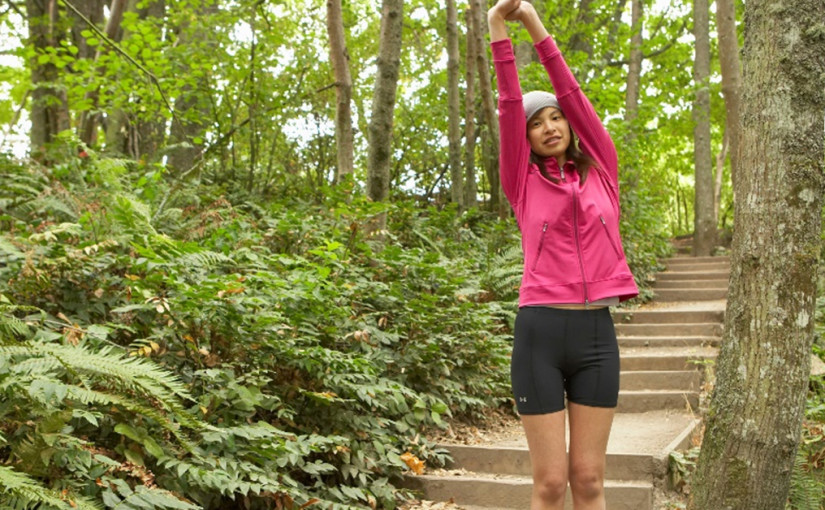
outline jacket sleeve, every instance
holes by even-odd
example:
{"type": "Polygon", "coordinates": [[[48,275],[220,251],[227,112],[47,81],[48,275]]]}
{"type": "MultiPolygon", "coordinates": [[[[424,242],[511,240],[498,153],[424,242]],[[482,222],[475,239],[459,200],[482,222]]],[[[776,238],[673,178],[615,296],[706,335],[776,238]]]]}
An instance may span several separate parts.
{"type": "Polygon", "coordinates": [[[615,145],[592,105],[581,89],[552,37],[549,36],[535,45],[539,57],[549,76],[558,100],[564,114],[579,139],[582,151],[596,160],[602,172],[618,197],[618,160],[615,145]]]}
{"type": "Polygon", "coordinates": [[[491,42],[493,58],[497,81],[498,93],[500,151],[499,166],[502,188],[514,210],[518,213],[524,192],[524,187],[529,167],[530,147],[526,137],[526,122],[522,99],[522,95],[511,41],[507,39],[491,42]]]}

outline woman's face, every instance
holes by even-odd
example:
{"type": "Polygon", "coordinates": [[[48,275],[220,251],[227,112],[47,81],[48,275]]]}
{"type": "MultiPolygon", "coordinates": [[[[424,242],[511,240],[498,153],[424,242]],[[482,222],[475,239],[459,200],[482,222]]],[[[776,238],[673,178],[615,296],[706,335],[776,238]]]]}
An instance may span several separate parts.
{"type": "Polygon", "coordinates": [[[560,110],[554,107],[546,107],[529,119],[527,125],[527,137],[534,153],[541,157],[555,157],[560,168],[566,163],[566,151],[571,142],[571,135],[569,123],[560,110]]]}

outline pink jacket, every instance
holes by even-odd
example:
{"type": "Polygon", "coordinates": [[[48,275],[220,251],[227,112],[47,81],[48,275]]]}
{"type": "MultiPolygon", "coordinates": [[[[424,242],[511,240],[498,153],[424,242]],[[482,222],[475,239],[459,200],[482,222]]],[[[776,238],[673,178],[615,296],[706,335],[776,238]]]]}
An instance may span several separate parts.
{"type": "Polygon", "coordinates": [[[543,177],[537,165],[530,162],[531,149],[526,136],[526,123],[521,91],[511,41],[506,39],[491,43],[499,90],[500,170],[502,187],[515,213],[522,236],[524,271],[519,294],[519,306],[571,303],[586,303],[617,296],[622,300],[630,299],[639,293],[625,258],[619,232],[618,164],[615,146],[591,104],[581,90],[552,38],[549,37],[535,45],[541,61],[548,73],[560,106],[572,129],[579,138],[579,148],[598,162],[582,185],[572,160],[560,170],[553,157],[545,162],[548,173],[562,181],[557,184],[543,177]]]}

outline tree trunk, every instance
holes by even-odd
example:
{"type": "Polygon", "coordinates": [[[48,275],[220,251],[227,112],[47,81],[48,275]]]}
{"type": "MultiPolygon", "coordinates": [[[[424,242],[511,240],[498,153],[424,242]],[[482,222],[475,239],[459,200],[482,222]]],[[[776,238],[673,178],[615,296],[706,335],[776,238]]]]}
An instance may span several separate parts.
{"type": "Polygon", "coordinates": [[[627,128],[627,133],[625,137],[625,144],[627,160],[625,166],[630,178],[628,184],[632,189],[638,181],[638,153],[637,149],[638,131],[637,122],[640,92],[641,72],[643,56],[642,51],[643,38],[642,33],[642,26],[643,6],[641,0],[631,0],[632,5],[631,24],[631,36],[628,73],[626,85],[625,116],[625,121],[627,128]]]}
{"type": "Polygon", "coordinates": [[[476,69],[475,65],[477,49],[475,44],[476,38],[472,21],[473,14],[472,9],[474,4],[470,3],[465,13],[465,19],[467,28],[465,80],[466,84],[465,99],[465,168],[464,203],[466,208],[472,208],[477,206],[477,186],[475,172],[475,97],[476,69]]]}
{"type": "MultiPolygon", "coordinates": [[[[186,85],[174,101],[174,115],[169,134],[169,142],[172,146],[168,152],[167,165],[175,175],[179,175],[189,172],[200,160],[204,147],[203,142],[196,142],[197,138],[201,136],[209,124],[211,106],[204,91],[209,91],[209,84],[203,76],[194,87],[186,85]],[[196,111],[197,115],[192,115],[191,111],[196,111]]],[[[195,29],[185,24],[177,28],[179,45],[195,44],[208,46],[214,44],[211,34],[202,29],[195,29]]],[[[218,8],[214,1],[201,2],[192,16],[208,16],[217,12],[218,8]]],[[[189,72],[188,64],[183,64],[176,70],[182,77],[189,72]]]]}
{"type": "MultiPolygon", "coordinates": [[[[97,51],[94,46],[88,46],[86,38],[81,33],[89,28],[84,20],[72,11],[68,11],[67,15],[71,20],[71,35],[72,41],[78,50],[76,58],[93,59],[97,51]]],[[[85,17],[99,28],[103,29],[104,15],[104,0],[75,0],[72,3],[85,17]]]]}
{"type": "MultiPolygon", "coordinates": [[[[91,105],[90,109],[83,112],[80,117],[78,131],[78,135],[81,141],[88,145],[92,145],[96,141],[97,125],[97,119],[98,115],[97,110],[99,95],[99,91],[97,88],[86,93],[86,99],[91,105]]],[[[108,39],[114,40],[119,29],[127,3],[127,0],[112,0],[110,8],[110,14],[106,24],[105,33],[108,39]]],[[[103,53],[108,47],[101,41],[97,48],[94,58],[94,62],[97,63],[103,53]]],[[[99,73],[102,74],[106,69],[98,68],[99,73]]]]}
{"type": "Polygon", "coordinates": [[[725,132],[729,145],[729,153],[731,165],[731,182],[735,179],[738,160],[738,155],[740,120],[739,115],[741,88],[741,73],[739,57],[739,48],[736,24],[735,4],[733,0],[716,0],[716,13],[719,53],[722,78],[722,93],[724,97],[726,114],[725,132]]]}
{"type": "Polygon", "coordinates": [[[693,109],[694,129],[695,190],[694,211],[694,239],[693,252],[694,256],[706,256],[711,254],[716,242],[716,222],[714,207],[712,162],[710,138],[710,96],[708,83],[710,72],[709,19],[708,0],[694,0],[694,20],[695,54],[694,77],[696,93],[693,109]]]}
{"type": "MultiPolygon", "coordinates": [[[[136,160],[140,159],[150,162],[158,161],[162,155],[160,151],[164,141],[166,132],[165,120],[155,112],[142,113],[119,108],[112,109],[107,113],[104,121],[106,144],[107,149],[130,157],[136,160]]],[[[129,0],[127,7],[127,12],[137,12],[139,19],[163,19],[166,12],[165,0],[155,0],[148,3],[129,0]],[[139,2],[141,7],[136,7],[139,2]]],[[[118,42],[128,37],[128,33],[121,29],[113,40],[118,42]]]]}
{"type": "Polygon", "coordinates": [[[476,36],[476,42],[477,56],[476,60],[479,77],[482,106],[485,123],[490,135],[485,138],[491,147],[482,150],[482,154],[489,155],[483,159],[490,187],[490,209],[497,212],[502,217],[506,215],[506,205],[503,198],[498,170],[498,153],[499,135],[495,101],[493,96],[491,76],[485,34],[486,24],[483,17],[486,10],[481,0],[471,0],[473,7],[473,30],[476,36]]]}
{"type": "MultiPolygon", "coordinates": [[[[369,125],[369,145],[367,167],[367,189],[369,198],[377,202],[386,200],[389,195],[391,157],[392,153],[392,132],[397,85],[399,73],[403,20],[403,0],[383,0],[376,82],[373,96],[372,109],[369,125]]],[[[386,215],[380,215],[374,228],[383,229],[386,224],[386,215]]]]}
{"type": "Polygon", "coordinates": [[[60,19],[57,0],[26,0],[29,31],[29,41],[36,53],[30,60],[31,77],[33,88],[30,117],[31,121],[30,142],[31,152],[37,158],[45,151],[45,145],[52,141],[58,133],[70,127],[66,95],[56,86],[59,76],[58,68],[52,63],[39,63],[37,55],[46,54],[48,48],[58,48],[62,38],[58,28],[60,19]]]}
{"type": "Polygon", "coordinates": [[[580,0],[575,26],[579,28],[570,38],[568,45],[570,52],[584,52],[588,57],[587,62],[593,62],[594,51],[592,43],[592,38],[594,18],[594,14],[591,7],[592,0],[580,0]]]}
{"type": "Polygon", "coordinates": [[[346,45],[345,32],[343,21],[341,0],[327,0],[327,28],[330,41],[330,59],[332,63],[336,84],[336,131],[337,153],[337,172],[336,177],[338,181],[353,172],[354,160],[354,144],[351,109],[352,89],[352,80],[349,67],[349,56],[346,45]]]}
{"type": "Polygon", "coordinates": [[[697,510],[715,509],[770,510],[785,508],[804,410],[814,326],[818,259],[821,249],[821,212],[825,188],[822,122],[825,107],[825,42],[821,31],[825,5],[821,0],[749,0],[745,7],[745,45],[738,177],[734,181],[736,196],[731,279],[723,342],[717,365],[717,382],[710,406],[705,434],[692,490],[690,508],[697,510]]]}
{"type": "Polygon", "coordinates": [[[456,5],[454,0],[447,0],[447,44],[448,62],[447,66],[448,76],[448,110],[449,124],[448,131],[450,172],[451,176],[451,197],[453,202],[457,204],[460,210],[465,210],[463,187],[463,180],[461,164],[460,100],[459,85],[459,49],[456,5]]]}

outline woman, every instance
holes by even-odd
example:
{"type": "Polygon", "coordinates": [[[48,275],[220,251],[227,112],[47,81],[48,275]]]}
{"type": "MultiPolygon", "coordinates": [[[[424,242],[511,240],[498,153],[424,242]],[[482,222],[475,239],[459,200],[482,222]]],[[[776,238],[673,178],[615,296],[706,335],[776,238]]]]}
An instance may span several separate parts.
{"type": "Polygon", "coordinates": [[[619,203],[616,148],[532,6],[520,0],[501,0],[487,12],[498,84],[501,142],[500,167],[502,187],[515,213],[522,236],[524,273],[520,289],[511,371],[514,396],[528,442],[533,472],[532,509],[562,509],[568,483],[576,510],[604,509],[604,472],[607,443],[618,396],[619,353],[609,307],[639,293],[623,253],[619,233],[619,203]],[[520,21],[529,32],[557,96],[539,90],[522,95],[505,21],[520,21]],[[565,419],[569,420],[569,451],[565,439],[565,419]],[[581,151],[575,143],[577,133],[581,151]]]}

